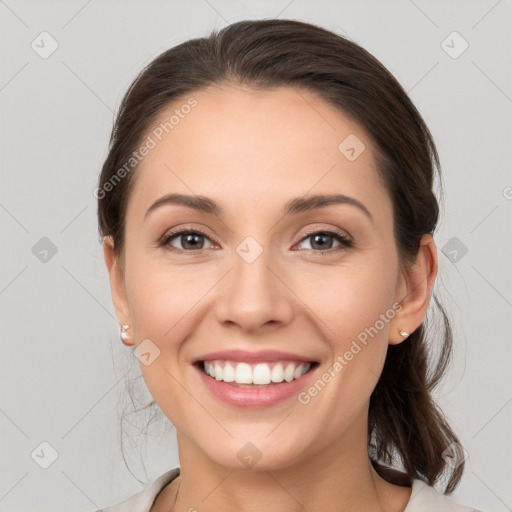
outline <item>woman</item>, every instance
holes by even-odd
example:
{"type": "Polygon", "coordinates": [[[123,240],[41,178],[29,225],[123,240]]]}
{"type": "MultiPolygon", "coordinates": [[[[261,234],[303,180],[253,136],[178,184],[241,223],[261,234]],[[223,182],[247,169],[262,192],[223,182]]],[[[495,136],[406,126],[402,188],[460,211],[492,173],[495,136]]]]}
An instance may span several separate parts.
{"type": "Polygon", "coordinates": [[[135,349],[146,385],[158,406],[176,428],[180,465],[157,478],[145,490],[104,511],[317,511],[470,511],[447,496],[459,483],[464,467],[464,451],[430,395],[445,370],[451,349],[451,329],[441,306],[444,332],[426,332],[426,316],[438,268],[434,232],[438,219],[438,204],[432,188],[440,162],[429,130],[398,82],[376,59],[358,45],[320,27],[291,20],[240,21],[206,38],[190,40],[163,53],[146,67],[130,87],[121,105],[97,191],[99,224],[122,341],[135,349]],[[430,353],[436,333],[440,342],[437,362],[430,353]],[[432,487],[443,481],[445,495],[432,487]]]}

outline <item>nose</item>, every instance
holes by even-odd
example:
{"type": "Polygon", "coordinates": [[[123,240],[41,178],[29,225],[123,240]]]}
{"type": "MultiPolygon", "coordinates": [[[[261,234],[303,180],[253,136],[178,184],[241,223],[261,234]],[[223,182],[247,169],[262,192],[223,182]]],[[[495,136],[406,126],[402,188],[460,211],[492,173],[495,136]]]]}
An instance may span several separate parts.
{"type": "Polygon", "coordinates": [[[226,326],[236,326],[244,332],[256,332],[289,324],[293,316],[293,295],[286,283],[286,277],[271,260],[269,253],[265,248],[262,253],[255,261],[249,262],[235,252],[234,257],[234,265],[219,289],[219,296],[215,302],[217,320],[226,326]]]}

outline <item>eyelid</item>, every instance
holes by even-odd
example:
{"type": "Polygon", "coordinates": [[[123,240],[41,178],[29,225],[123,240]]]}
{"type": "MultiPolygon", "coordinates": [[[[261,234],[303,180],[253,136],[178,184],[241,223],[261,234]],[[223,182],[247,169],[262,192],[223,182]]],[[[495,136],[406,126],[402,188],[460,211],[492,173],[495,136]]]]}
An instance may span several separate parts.
{"type": "MultiPolygon", "coordinates": [[[[184,234],[188,232],[202,235],[210,240],[212,244],[218,246],[219,244],[215,241],[215,237],[210,234],[207,229],[199,228],[192,225],[180,225],[179,227],[168,230],[162,235],[157,242],[157,246],[167,246],[172,238],[175,238],[176,236],[184,234]]],[[[192,254],[205,250],[204,249],[190,250],[184,250],[176,248],[172,248],[173,251],[192,254]]]]}
{"type": "MultiPolygon", "coordinates": [[[[307,229],[302,234],[300,239],[293,245],[296,245],[312,235],[316,233],[325,233],[333,235],[336,235],[342,239],[341,243],[345,245],[346,248],[352,247],[354,245],[354,241],[351,235],[346,231],[339,228],[335,226],[330,226],[328,227],[316,225],[307,229]]],[[[320,251],[313,251],[316,252],[322,252],[320,251]]]]}
{"type": "Polygon", "coordinates": [[[306,240],[314,234],[326,234],[334,238],[339,242],[340,246],[334,248],[330,248],[323,251],[319,250],[306,249],[311,253],[316,255],[331,254],[335,254],[341,251],[354,247],[354,243],[352,237],[347,233],[334,226],[327,228],[323,228],[319,226],[316,226],[308,229],[303,234],[299,241],[294,244],[294,246],[306,240]]]}
{"type": "MultiPolygon", "coordinates": [[[[324,251],[318,250],[313,250],[314,253],[322,253],[337,252],[338,250],[350,248],[354,245],[352,237],[347,233],[334,226],[327,228],[318,225],[310,228],[303,232],[300,239],[294,243],[294,246],[302,242],[308,238],[313,234],[322,233],[328,234],[332,236],[337,235],[342,241],[338,240],[342,247],[337,249],[330,248],[324,251]]],[[[207,233],[208,230],[189,225],[184,225],[177,228],[166,231],[162,237],[158,240],[157,245],[165,247],[169,245],[170,240],[180,235],[191,233],[198,234],[203,236],[210,240],[213,245],[218,247],[219,245],[211,234],[207,233]]],[[[168,250],[180,253],[196,254],[206,249],[186,250],[173,248],[168,250]]]]}
{"type": "Polygon", "coordinates": [[[341,236],[346,239],[352,242],[352,237],[346,231],[339,228],[332,226],[326,228],[318,225],[305,230],[300,241],[301,241],[308,236],[314,233],[334,233],[341,236]]]}

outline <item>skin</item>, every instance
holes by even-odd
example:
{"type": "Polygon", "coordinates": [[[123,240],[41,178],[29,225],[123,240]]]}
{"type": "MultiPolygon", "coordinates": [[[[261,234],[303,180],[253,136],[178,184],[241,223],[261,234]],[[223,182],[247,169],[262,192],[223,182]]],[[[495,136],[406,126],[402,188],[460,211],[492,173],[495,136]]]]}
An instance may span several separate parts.
{"type": "MultiPolygon", "coordinates": [[[[151,365],[140,364],[147,387],[162,411],[176,427],[182,476],[163,489],[151,511],[171,511],[179,482],[181,486],[175,510],[283,512],[327,510],[403,511],[410,497],[410,488],[392,485],[379,477],[369,462],[367,451],[367,423],[369,398],[383,367],[388,345],[404,342],[398,329],[411,333],[423,322],[437,271],[437,250],[431,235],[424,235],[416,261],[406,271],[401,267],[393,235],[392,201],[376,174],[373,145],[362,128],[314,94],[285,87],[261,92],[228,85],[194,93],[198,104],[141,162],[127,207],[124,257],[116,258],[110,237],[105,237],[104,250],[115,308],[120,324],[130,324],[128,343],[136,346],[148,337],[161,352],[151,365]],[[302,406],[295,397],[272,407],[256,409],[228,406],[211,395],[191,365],[192,358],[210,351],[235,348],[250,350],[277,349],[306,355],[320,363],[319,376],[348,350],[352,341],[398,301],[403,307],[311,402],[302,406]],[[335,205],[283,217],[280,209],[291,198],[333,192],[353,197],[365,205],[373,220],[352,205],[335,205]],[[226,211],[222,217],[177,205],[163,205],[144,218],[145,212],[155,200],[171,192],[211,197],[226,211]],[[187,239],[178,235],[164,248],[156,242],[172,229],[198,228],[208,236],[197,239],[200,251],[184,253],[187,239]],[[354,241],[348,249],[334,238],[326,238],[327,250],[322,253],[311,234],[305,233],[309,227],[321,231],[337,229],[354,241]],[[337,147],[350,134],[355,134],[367,147],[355,161],[349,161],[337,147]],[[250,265],[235,250],[250,235],[264,248],[262,254],[250,265]],[[236,454],[249,441],[262,453],[262,458],[249,469],[236,454]]],[[[165,119],[186,100],[169,105],[161,120],[165,119]]]]}

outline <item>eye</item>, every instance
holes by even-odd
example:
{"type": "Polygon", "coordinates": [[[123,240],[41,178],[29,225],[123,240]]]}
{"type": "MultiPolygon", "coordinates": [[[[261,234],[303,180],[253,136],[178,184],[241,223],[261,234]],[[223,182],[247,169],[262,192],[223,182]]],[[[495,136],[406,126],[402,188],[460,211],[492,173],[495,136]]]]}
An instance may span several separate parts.
{"type": "Polygon", "coordinates": [[[171,250],[175,250],[178,252],[190,252],[204,249],[210,247],[204,245],[206,240],[212,245],[210,240],[206,234],[197,230],[192,230],[188,229],[167,234],[163,239],[160,245],[168,247],[171,250]],[[171,242],[178,243],[178,247],[171,242]]]}
{"type": "MultiPolygon", "coordinates": [[[[163,237],[159,245],[167,248],[170,250],[178,252],[193,252],[214,247],[210,239],[206,234],[199,230],[186,229],[169,233],[163,237]],[[204,245],[206,243],[211,245],[204,245]]],[[[353,242],[341,232],[326,230],[311,232],[298,243],[309,241],[310,247],[305,247],[305,249],[320,253],[327,252],[334,252],[348,248],[353,246],[353,242]],[[339,244],[332,251],[333,246],[336,242],[339,244]]]]}
{"type": "Polygon", "coordinates": [[[340,232],[325,230],[323,231],[316,231],[307,235],[300,243],[306,241],[310,241],[309,246],[305,248],[316,252],[325,251],[334,252],[340,250],[354,246],[351,240],[340,232]],[[331,251],[335,242],[338,242],[338,246],[334,247],[334,251],[331,251]]]}

